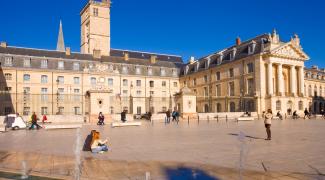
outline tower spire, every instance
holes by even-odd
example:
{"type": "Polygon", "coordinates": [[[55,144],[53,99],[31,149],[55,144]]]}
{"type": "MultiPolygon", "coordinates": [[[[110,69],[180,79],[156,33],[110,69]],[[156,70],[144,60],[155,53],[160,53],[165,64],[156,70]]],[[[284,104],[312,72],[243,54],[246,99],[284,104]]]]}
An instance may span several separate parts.
{"type": "Polygon", "coordinates": [[[65,51],[65,46],[63,33],[62,22],[60,19],[60,25],[58,37],[57,46],[56,50],[59,51],[65,51]]]}

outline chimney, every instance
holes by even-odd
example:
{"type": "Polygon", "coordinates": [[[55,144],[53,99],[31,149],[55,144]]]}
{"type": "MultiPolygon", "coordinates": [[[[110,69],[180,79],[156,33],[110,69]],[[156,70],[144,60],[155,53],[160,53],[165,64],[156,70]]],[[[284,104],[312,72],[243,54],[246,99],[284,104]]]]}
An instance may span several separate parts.
{"type": "Polygon", "coordinates": [[[71,55],[71,48],[70,47],[66,47],[66,55],[69,56],[71,55]]]}
{"type": "Polygon", "coordinates": [[[98,50],[94,49],[93,52],[93,57],[97,59],[100,59],[101,57],[101,50],[98,50]]]}
{"type": "Polygon", "coordinates": [[[237,46],[241,44],[241,40],[240,37],[237,37],[236,40],[236,44],[237,46]]]}
{"type": "Polygon", "coordinates": [[[191,56],[189,61],[191,65],[192,64],[195,63],[195,58],[192,56],[191,56]]]}
{"type": "Polygon", "coordinates": [[[1,45],[0,46],[4,48],[7,48],[7,43],[5,42],[1,42],[1,45]]]}
{"type": "Polygon", "coordinates": [[[157,59],[157,56],[153,55],[152,54],[150,60],[151,64],[155,64],[157,59]]]}
{"type": "Polygon", "coordinates": [[[125,52],[124,53],[124,60],[127,61],[129,60],[129,53],[125,52]]]}

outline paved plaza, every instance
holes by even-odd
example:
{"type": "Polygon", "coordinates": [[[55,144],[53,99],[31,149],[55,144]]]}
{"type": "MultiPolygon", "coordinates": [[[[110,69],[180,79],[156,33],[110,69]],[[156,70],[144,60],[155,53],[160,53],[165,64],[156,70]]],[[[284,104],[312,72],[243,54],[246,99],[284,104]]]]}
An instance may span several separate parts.
{"type": "Polygon", "coordinates": [[[272,126],[272,141],[264,141],[266,135],[263,120],[257,120],[253,122],[236,122],[196,121],[165,124],[161,122],[150,123],[145,121],[141,127],[134,127],[112,128],[110,126],[100,127],[92,125],[84,125],[81,131],[81,147],[90,130],[95,129],[101,132],[103,138],[108,138],[111,150],[107,153],[94,155],[89,152],[81,152],[81,166],[76,166],[76,158],[75,147],[77,140],[77,129],[67,130],[12,131],[0,134],[0,176],[8,179],[19,176],[23,171],[35,179],[42,177],[62,179],[73,179],[76,174],[76,167],[80,170],[81,179],[145,179],[146,175],[152,179],[282,179],[325,179],[325,120],[274,120],[272,126]],[[240,138],[245,135],[244,139],[240,138]]]}

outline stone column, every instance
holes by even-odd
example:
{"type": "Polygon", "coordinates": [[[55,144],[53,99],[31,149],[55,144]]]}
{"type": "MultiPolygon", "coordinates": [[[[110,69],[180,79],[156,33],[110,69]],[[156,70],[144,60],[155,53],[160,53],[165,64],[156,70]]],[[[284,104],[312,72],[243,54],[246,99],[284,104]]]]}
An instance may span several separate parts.
{"type": "Polygon", "coordinates": [[[283,75],[282,68],[282,64],[278,64],[278,70],[277,68],[278,76],[278,80],[277,78],[278,82],[278,91],[280,96],[283,96],[284,94],[284,84],[283,75]]]}
{"type": "Polygon", "coordinates": [[[304,96],[304,68],[303,67],[299,67],[299,82],[300,96],[304,96]]]}
{"type": "Polygon", "coordinates": [[[290,69],[290,81],[291,93],[294,97],[296,95],[297,91],[297,82],[296,73],[295,66],[291,66],[290,69]]]}
{"type": "Polygon", "coordinates": [[[273,94],[273,70],[272,66],[273,67],[271,62],[269,63],[268,64],[268,83],[267,81],[268,85],[268,93],[271,97],[273,94]]]}

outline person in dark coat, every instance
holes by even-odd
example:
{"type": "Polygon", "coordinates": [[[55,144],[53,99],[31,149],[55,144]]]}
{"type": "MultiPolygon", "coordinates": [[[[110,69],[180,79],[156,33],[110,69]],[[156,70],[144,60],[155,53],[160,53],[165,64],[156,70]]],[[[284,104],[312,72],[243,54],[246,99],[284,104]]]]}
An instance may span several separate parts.
{"type": "Polygon", "coordinates": [[[86,137],[83,147],[83,151],[91,151],[91,144],[93,137],[94,133],[96,133],[96,130],[92,130],[90,134],[86,137]]]}
{"type": "Polygon", "coordinates": [[[126,121],[126,111],[123,111],[121,114],[121,120],[124,124],[126,121]]]}
{"type": "Polygon", "coordinates": [[[169,123],[170,123],[171,114],[169,109],[168,111],[167,109],[166,116],[166,122],[169,123]]]}
{"type": "Polygon", "coordinates": [[[310,120],[310,114],[308,110],[307,109],[306,107],[304,113],[305,114],[304,119],[306,119],[306,115],[310,120]]]}
{"type": "Polygon", "coordinates": [[[105,125],[104,120],[104,114],[103,116],[102,112],[100,112],[98,117],[98,121],[97,125],[105,125]]]}

